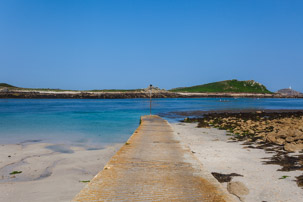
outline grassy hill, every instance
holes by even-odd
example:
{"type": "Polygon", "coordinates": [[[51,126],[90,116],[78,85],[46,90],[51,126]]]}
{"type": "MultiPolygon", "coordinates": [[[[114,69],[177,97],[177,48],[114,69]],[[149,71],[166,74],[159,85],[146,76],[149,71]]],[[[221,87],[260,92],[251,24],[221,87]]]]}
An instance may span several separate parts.
{"type": "Polygon", "coordinates": [[[189,87],[184,87],[172,89],[169,91],[176,92],[201,92],[218,93],[222,92],[241,93],[272,93],[263,85],[259,83],[252,80],[244,81],[240,81],[233,79],[235,80],[229,80],[210,83],[202,85],[200,85],[189,87]]]}
{"type": "Polygon", "coordinates": [[[16,87],[6,83],[0,83],[0,88],[18,88],[16,87]]]}

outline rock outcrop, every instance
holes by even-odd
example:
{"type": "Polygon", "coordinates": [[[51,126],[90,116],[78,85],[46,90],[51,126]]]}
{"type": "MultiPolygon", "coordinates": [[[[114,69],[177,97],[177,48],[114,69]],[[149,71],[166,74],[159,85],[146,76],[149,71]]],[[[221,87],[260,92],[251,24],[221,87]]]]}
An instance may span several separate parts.
{"type": "Polygon", "coordinates": [[[240,140],[244,140],[262,142],[266,142],[274,144],[283,146],[286,151],[290,152],[294,152],[303,151],[303,111],[295,112],[273,113],[269,113],[258,111],[254,113],[232,113],[212,114],[208,114],[203,117],[205,118],[189,119],[183,120],[187,122],[199,121],[198,127],[207,127],[211,126],[229,131],[234,134],[236,138],[240,140]]]}
{"type": "Polygon", "coordinates": [[[8,93],[9,91],[10,90],[6,87],[2,88],[0,88],[0,92],[3,93],[8,93]]]}
{"type": "Polygon", "coordinates": [[[292,88],[289,88],[285,89],[281,89],[276,92],[278,94],[289,96],[303,96],[303,94],[297,91],[290,89],[292,88]]]}

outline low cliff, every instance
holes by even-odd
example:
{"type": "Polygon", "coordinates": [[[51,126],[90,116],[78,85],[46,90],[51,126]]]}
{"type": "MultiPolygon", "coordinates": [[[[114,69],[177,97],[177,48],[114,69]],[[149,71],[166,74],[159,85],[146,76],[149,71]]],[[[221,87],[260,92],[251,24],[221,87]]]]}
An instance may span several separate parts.
{"type": "MultiPolygon", "coordinates": [[[[149,93],[145,92],[79,92],[74,91],[70,92],[66,91],[67,92],[54,92],[32,91],[6,91],[0,91],[0,98],[15,98],[38,99],[96,99],[119,99],[142,98],[149,98],[149,93]]],[[[206,97],[204,98],[211,97],[215,98],[218,97],[234,97],[263,98],[303,98],[303,96],[299,95],[291,96],[279,94],[245,93],[194,93],[168,92],[162,91],[164,92],[153,92],[152,95],[153,98],[201,98],[206,97]]]]}

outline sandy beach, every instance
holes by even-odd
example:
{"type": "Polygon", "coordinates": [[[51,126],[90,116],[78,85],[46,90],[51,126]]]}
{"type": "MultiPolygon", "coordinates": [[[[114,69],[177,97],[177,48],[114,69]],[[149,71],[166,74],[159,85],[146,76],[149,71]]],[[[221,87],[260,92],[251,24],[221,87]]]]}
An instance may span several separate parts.
{"type": "MultiPolygon", "coordinates": [[[[38,143],[30,143],[26,142],[21,144],[6,144],[0,145],[0,201],[14,202],[29,201],[70,201],[105,165],[121,146],[122,144],[111,145],[104,148],[91,148],[80,146],[71,146],[60,144],[38,143]],[[15,171],[22,172],[18,174],[9,174],[15,171]]],[[[259,201],[276,202],[281,201],[296,202],[302,200],[303,193],[303,189],[298,187],[295,181],[296,176],[302,175],[302,171],[294,171],[288,172],[276,171],[281,167],[278,165],[265,165],[264,162],[274,154],[268,153],[261,149],[254,149],[248,148],[240,142],[230,141],[230,136],[226,136],[226,131],[213,128],[197,128],[197,123],[171,123],[176,134],[184,145],[188,146],[195,156],[209,172],[214,172],[222,174],[228,174],[235,173],[242,176],[233,176],[231,182],[242,182],[249,191],[249,194],[238,197],[242,201],[252,202],[259,201]]],[[[227,182],[223,182],[222,185],[227,188],[227,182]]]]}
{"type": "Polygon", "coordinates": [[[104,167],[107,162],[116,152],[121,146],[121,144],[110,145],[102,149],[87,148],[81,147],[71,147],[66,145],[41,143],[26,143],[22,144],[0,145],[0,201],[11,202],[23,202],[25,201],[38,202],[70,201],[86,184],[90,180],[104,167]],[[22,173],[16,174],[9,174],[15,171],[22,171],[22,173]]]}
{"type": "MultiPolygon", "coordinates": [[[[213,128],[197,128],[197,123],[173,123],[172,125],[175,131],[183,143],[188,145],[194,154],[202,163],[208,171],[224,174],[228,174],[235,173],[243,176],[237,176],[232,178],[232,182],[238,181],[243,183],[249,190],[249,194],[242,197],[242,201],[252,202],[261,201],[274,202],[297,201],[301,201],[303,196],[303,189],[299,188],[294,180],[296,176],[303,174],[299,171],[283,172],[277,170],[281,167],[277,165],[264,165],[262,162],[273,155],[260,149],[251,149],[247,148],[239,142],[229,142],[230,137],[226,135],[226,131],[213,128]],[[285,178],[282,176],[288,176],[285,178]]],[[[222,184],[227,188],[227,184],[226,182],[222,184]]]]}

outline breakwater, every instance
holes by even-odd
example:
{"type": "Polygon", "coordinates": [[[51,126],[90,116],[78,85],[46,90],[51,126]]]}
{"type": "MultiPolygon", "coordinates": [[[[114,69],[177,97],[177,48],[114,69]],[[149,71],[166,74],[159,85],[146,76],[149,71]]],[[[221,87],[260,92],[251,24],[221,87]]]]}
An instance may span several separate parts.
{"type": "Polygon", "coordinates": [[[228,193],[202,165],[193,155],[188,148],[180,142],[169,123],[158,116],[153,115],[151,116],[147,115],[142,117],[140,126],[138,128],[125,144],[111,159],[107,164],[73,200],[73,202],[96,201],[195,201],[206,201],[229,202],[235,201],[228,193]]]}

